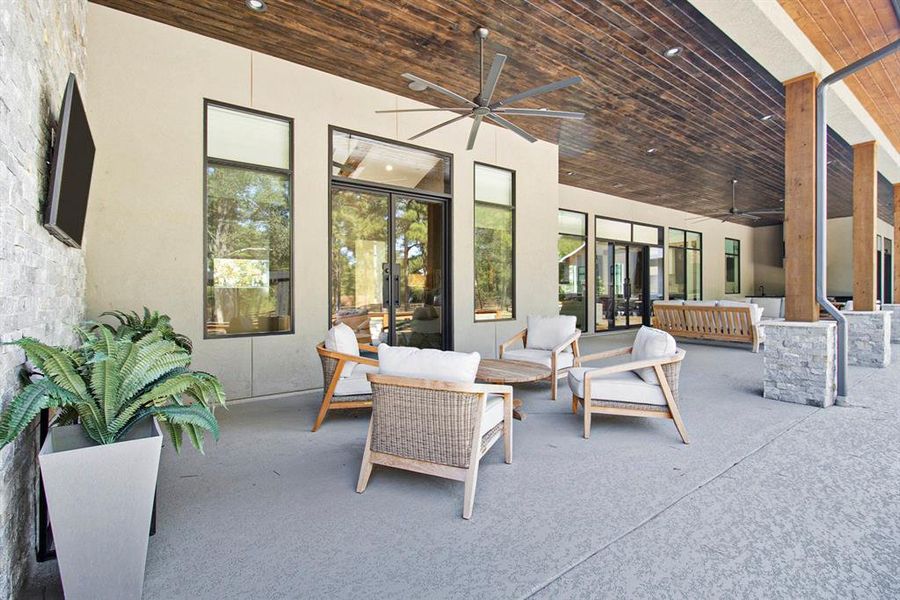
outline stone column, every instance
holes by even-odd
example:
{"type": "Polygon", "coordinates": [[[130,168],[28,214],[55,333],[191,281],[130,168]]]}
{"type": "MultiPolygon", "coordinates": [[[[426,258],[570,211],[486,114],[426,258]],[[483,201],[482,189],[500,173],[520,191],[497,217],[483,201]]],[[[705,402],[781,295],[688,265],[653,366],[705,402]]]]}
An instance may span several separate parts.
{"type": "Polygon", "coordinates": [[[847,311],[843,313],[847,319],[849,332],[848,345],[849,364],[853,365],[884,368],[889,365],[891,360],[891,346],[892,314],[897,314],[883,310],[881,311],[847,311]]]}
{"type": "Polygon", "coordinates": [[[804,322],[778,321],[766,321],[764,398],[828,408],[835,403],[837,394],[836,345],[837,325],[834,321],[804,322]]]}
{"type": "Polygon", "coordinates": [[[882,311],[891,313],[890,324],[890,341],[893,343],[900,343],[900,304],[886,304],[882,306],[882,311]]]}

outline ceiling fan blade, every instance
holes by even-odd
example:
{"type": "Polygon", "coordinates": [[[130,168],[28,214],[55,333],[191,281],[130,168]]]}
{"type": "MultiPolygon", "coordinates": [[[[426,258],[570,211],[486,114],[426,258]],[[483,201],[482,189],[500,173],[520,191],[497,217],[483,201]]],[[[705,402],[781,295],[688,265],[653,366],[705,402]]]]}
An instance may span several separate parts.
{"type": "Polygon", "coordinates": [[[548,117],[568,119],[583,119],[586,114],[580,112],[558,111],[535,109],[500,108],[498,108],[495,112],[502,114],[528,116],[548,117]]]}
{"type": "Polygon", "coordinates": [[[472,101],[462,96],[443,87],[418,77],[409,73],[405,73],[401,76],[408,80],[417,82],[435,91],[436,91],[472,107],[477,107],[478,105],[472,101]]]}
{"type": "Polygon", "coordinates": [[[472,150],[474,146],[475,140],[481,123],[483,119],[483,115],[476,115],[474,118],[467,144],[467,150],[472,150]]]}
{"type": "Polygon", "coordinates": [[[439,124],[423,131],[409,138],[409,140],[414,140],[440,128],[458,121],[468,117],[469,113],[460,115],[439,124]]]}
{"type": "Polygon", "coordinates": [[[745,214],[755,215],[784,214],[784,209],[761,209],[759,210],[755,210],[747,211],[745,214]]]}
{"type": "Polygon", "coordinates": [[[493,109],[525,99],[581,83],[583,80],[579,75],[571,78],[559,81],[534,88],[509,97],[491,104],[490,107],[493,109]]]}
{"type": "Polygon", "coordinates": [[[760,220],[762,217],[756,215],[748,212],[736,212],[733,216],[740,218],[749,218],[753,220],[760,220]]]}
{"type": "Polygon", "coordinates": [[[533,143],[537,141],[537,138],[533,136],[511,122],[494,113],[488,114],[487,118],[519,135],[528,141],[533,143]]]}
{"type": "Polygon", "coordinates": [[[445,108],[430,108],[408,109],[377,110],[374,112],[378,114],[389,113],[399,113],[422,112],[428,112],[443,111],[460,113],[467,113],[471,112],[471,108],[461,107],[449,107],[445,108]]]}
{"type": "Polygon", "coordinates": [[[496,54],[487,78],[481,97],[479,99],[481,106],[487,106],[490,102],[494,92],[503,67],[508,57],[503,54],[496,54]]]}

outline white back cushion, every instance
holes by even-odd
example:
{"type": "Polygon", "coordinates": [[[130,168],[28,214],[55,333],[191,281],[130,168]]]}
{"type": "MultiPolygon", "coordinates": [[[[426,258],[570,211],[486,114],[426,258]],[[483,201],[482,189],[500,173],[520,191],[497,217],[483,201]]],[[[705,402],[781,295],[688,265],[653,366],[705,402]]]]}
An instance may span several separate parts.
{"type": "Polygon", "coordinates": [[[480,361],[480,353],[466,353],[406,347],[392,347],[382,343],[378,347],[379,368],[380,374],[420,379],[425,379],[450,382],[474,383],[480,361]]]}
{"type": "MultiPolygon", "coordinates": [[[[358,344],[356,336],[352,329],[347,325],[343,323],[338,323],[327,332],[324,343],[327,350],[353,356],[360,356],[358,344]]],[[[344,364],[340,377],[344,378],[352,376],[353,370],[357,363],[348,363],[344,364]]]]}
{"type": "MultiPolygon", "coordinates": [[[[633,347],[631,360],[640,361],[674,356],[677,351],[675,339],[666,332],[658,329],[642,326],[636,335],[633,347]]],[[[653,368],[643,368],[635,371],[646,383],[660,384],[653,368]]]]}
{"type": "Polygon", "coordinates": [[[751,324],[755,325],[759,324],[763,312],[763,308],[755,304],[740,301],[728,300],[720,300],[717,306],[724,307],[736,307],[741,308],[746,307],[750,307],[751,324]]]}
{"type": "Polygon", "coordinates": [[[575,333],[577,325],[577,317],[569,315],[562,315],[558,316],[527,316],[527,340],[526,347],[532,349],[551,350],[562,343],[575,333]]]}

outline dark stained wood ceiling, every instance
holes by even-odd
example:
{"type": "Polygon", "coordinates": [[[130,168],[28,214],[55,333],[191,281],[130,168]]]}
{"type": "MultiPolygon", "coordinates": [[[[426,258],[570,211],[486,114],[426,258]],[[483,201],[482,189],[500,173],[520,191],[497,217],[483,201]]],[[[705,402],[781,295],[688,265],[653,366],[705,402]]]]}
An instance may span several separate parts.
{"type": "MultiPolygon", "coordinates": [[[[838,69],[900,38],[900,23],[889,0],[778,0],[782,6],[834,69],[838,69]]],[[[846,83],[897,149],[900,149],[900,54],[894,54],[847,78],[846,83]]]]}
{"type": "MultiPolygon", "coordinates": [[[[685,0],[534,0],[401,0],[323,1],[269,0],[267,13],[250,12],[242,0],[92,0],[99,3],[435,105],[445,105],[444,98],[430,91],[413,92],[399,75],[408,71],[459,92],[472,93],[477,89],[477,48],[472,32],[480,25],[492,30],[486,45],[487,62],[495,51],[509,55],[495,97],[502,97],[565,77],[581,74],[585,83],[517,106],[582,111],[588,115],[584,121],[564,122],[538,118],[509,118],[536,136],[560,145],[560,183],[701,214],[717,214],[730,206],[730,179],[739,178],[738,205],[742,210],[780,207],[784,189],[784,95],[782,86],[685,0]],[[684,49],[677,57],[665,58],[664,50],[677,46],[684,49]]],[[[852,152],[835,134],[830,143],[829,217],[851,214],[852,152]]],[[[892,197],[880,195],[880,217],[892,223],[892,197]]],[[[761,226],[775,221],[746,222],[761,226]]]]}

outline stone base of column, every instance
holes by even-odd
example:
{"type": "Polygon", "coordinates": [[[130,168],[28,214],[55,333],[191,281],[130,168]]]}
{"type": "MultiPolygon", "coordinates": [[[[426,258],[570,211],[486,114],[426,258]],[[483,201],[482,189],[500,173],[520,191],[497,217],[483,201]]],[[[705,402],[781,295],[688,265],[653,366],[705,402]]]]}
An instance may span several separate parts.
{"type": "Polygon", "coordinates": [[[890,364],[891,356],[891,321],[892,313],[885,310],[880,311],[847,311],[843,312],[848,322],[848,364],[853,365],[875,367],[885,367],[890,364]]]}
{"type": "Polygon", "coordinates": [[[891,343],[900,343],[900,304],[886,304],[882,306],[882,310],[886,312],[891,312],[891,343]]]}
{"type": "Polygon", "coordinates": [[[811,322],[792,322],[780,320],[767,320],[764,356],[765,371],[764,378],[764,398],[828,408],[835,403],[837,394],[836,351],[836,323],[831,321],[811,322]]]}

